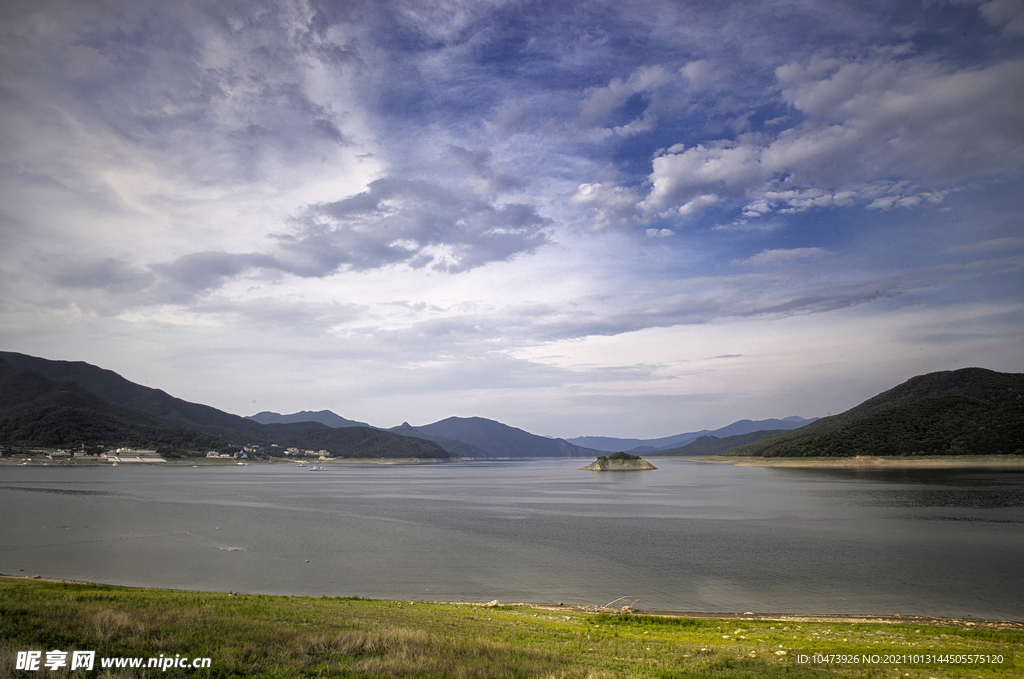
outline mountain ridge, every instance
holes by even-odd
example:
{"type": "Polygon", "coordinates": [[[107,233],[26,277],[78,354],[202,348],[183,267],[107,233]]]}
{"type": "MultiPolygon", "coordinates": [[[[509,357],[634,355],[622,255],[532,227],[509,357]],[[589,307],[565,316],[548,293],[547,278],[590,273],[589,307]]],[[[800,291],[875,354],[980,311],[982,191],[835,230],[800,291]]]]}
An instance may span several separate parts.
{"type": "Polygon", "coordinates": [[[678,448],[659,450],[658,454],[664,456],[685,456],[685,457],[718,455],[733,448],[758,441],[784,432],[787,430],[759,430],[752,432],[723,437],[718,437],[711,435],[704,435],[685,445],[678,448]]]}
{"type": "Polygon", "coordinates": [[[589,457],[598,451],[574,445],[563,439],[552,439],[534,434],[496,421],[478,417],[461,418],[457,417],[451,417],[428,425],[416,426],[415,429],[428,434],[445,437],[461,441],[477,447],[492,457],[520,458],[525,457],[589,457]]]}
{"type": "Polygon", "coordinates": [[[318,411],[300,411],[290,414],[282,414],[270,411],[263,411],[244,418],[263,424],[286,424],[308,422],[313,422],[336,428],[343,427],[372,427],[372,425],[362,422],[347,419],[329,410],[322,410],[318,411]]]}
{"type": "MultiPolygon", "coordinates": [[[[184,401],[159,390],[133,383],[116,373],[84,362],[52,361],[13,352],[0,352],[0,361],[24,372],[11,377],[17,381],[34,380],[33,374],[54,382],[74,384],[101,400],[97,402],[77,394],[75,403],[59,405],[55,411],[44,403],[34,411],[36,419],[47,419],[55,429],[91,417],[107,421],[112,408],[128,421],[119,423],[125,426],[154,426],[158,428],[176,428],[215,437],[203,441],[224,443],[270,445],[319,450],[346,457],[449,458],[449,453],[435,443],[421,438],[412,438],[368,427],[333,428],[317,423],[264,425],[205,405],[184,401]],[[146,418],[156,418],[157,425],[146,418]]],[[[24,432],[32,417],[22,413],[21,419],[11,425],[24,432]]],[[[22,435],[21,441],[36,440],[22,435]]],[[[36,431],[36,439],[44,433],[36,431]]],[[[1,424],[5,427],[12,418],[1,424]]],[[[33,410],[29,402],[25,407],[33,410]]]]}
{"type": "Polygon", "coordinates": [[[648,452],[667,450],[684,446],[703,436],[710,435],[719,438],[744,434],[771,429],[788,430],[805,426],[819,418],[804,418],[797,416],[790,416],[786,418],[758,420],[741,419],[715,430],[702,430],[695,432],[687,432],[667,437],[652,439],[641,439],[587,436],[567,438],[566,441],[578,445],[605,451],[648,452]]]}
{"type": "Polygon", "coordinates": [[[850,456],[1024,454],[1024,373],[1001,373],[972,366],[953,371],[942,371],[916,376],[837,415],[823,418],[801,429],[786,432],[729,451],[730,455],[776,457],[846,457],[850,456]]]}
{"type": "Polygon", "coordinates": [[[966,368],[918,375],[838,415],[810,421],[794,416],[779,420],[740,420],[717,430],[706,430],[657,439],[614,439],[607,437],[579,437],[569,440],[540,436],[496,421],[478,417],[451,417],[415,428],[406,422],[389,430],[367,426],[327,411],[302,411],[286,417],[267,411],[256,415],[290,421],[265,423],[173,397],[161,390],[136,384],[112,371],[79,361],[52,361],[13,352],[0,352],[0,437],[6,441],[60,441],[62,446],[92,436],[138,441],[147,438],[164,446],[198,448],[246,444],[277,444],[353,457],[510,458],[545,457],[586,457],[611,450],[580,446],[572,441],[595,441],[601,445],[674,441],[677,445],[652,449],[672,455],[714,454],[727,450],[733,455],[794,456],[1024,454],[1024,373],[1000,373],[982,368],[966,368]],[[783,422],[781,434],[761,428],[783,422]],[[342,427],[310,420],[311,415],[342,427]]]}
{"type": "Polygon", "coordinates": [[[0,440],[9,443],[49,447],[74,447],[103,444],[113,447],[154,447],[163,454],[173,455],[182,448],[227,451],[225,442],[217,437],[186,428],[173,426],[155,417],[108,402],[71,381],[54,381],[33,371],[16,367],[0,358],[0,440]]]}
{"type": "Polygon", "coordinates": [[[461,458],[468,458],[487,457],[487,453],[476,446],[466,442],[439,435],[430,434],[413,427],[407,421],[402,424],[387,430],[400,435],[429,440],[439,445],[451,454],[461,458]]]}

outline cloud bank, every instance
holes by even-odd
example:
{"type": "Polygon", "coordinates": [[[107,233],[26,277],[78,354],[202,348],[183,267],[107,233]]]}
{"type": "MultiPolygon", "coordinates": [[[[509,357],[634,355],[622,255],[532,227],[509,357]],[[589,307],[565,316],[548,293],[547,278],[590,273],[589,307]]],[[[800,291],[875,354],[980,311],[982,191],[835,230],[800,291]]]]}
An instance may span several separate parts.
{"type": "Polygon", "coordinates": [[[668,2],[541,5],[511,1],[468,3],[257,1],[242,3],[54,2],[0,6],[0,338],[7,349],[96,363],[233,412],[332,408],[346,417],[382,424],[481,414],[553,435],[660,436],[750,417],[811,416],[852,406],[831,383],[871,396],[900,376],[969,364],[1020,371],[1021,304],[1024,38],[1019,0],[878,4],[817,0],[796,4],[735,3],[706,7],[668,2]]]}

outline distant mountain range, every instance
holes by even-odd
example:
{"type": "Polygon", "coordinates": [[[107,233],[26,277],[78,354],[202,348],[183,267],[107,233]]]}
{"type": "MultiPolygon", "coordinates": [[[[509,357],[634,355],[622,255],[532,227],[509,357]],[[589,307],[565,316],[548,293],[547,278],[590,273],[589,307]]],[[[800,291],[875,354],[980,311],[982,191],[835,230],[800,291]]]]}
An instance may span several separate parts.
{"type": "MultiPolygon", "coordinates": [[[[658,439],[625,439],[606,437],[578,437],[571,439],[553,439],[536,435],[484,418],[450,418],[431,424],[414,427],[406,423],[387,430],[401,435],[423,438],[436,442],[452,455],[463,458],[498,457],[590,457],[602,452],[617,452],[627,450],[632,453],[651,452],[668,455],[705,455],[718,454],[710,451],[737,446],[815,421],[794,416],[785,419],[741,420],[716,430],[685,433],[658,439]],[[685,449],[681,447],[704,440],[699,448],[685,449]],[[711,444],[710,440],[726,442],[724,448],[722,443],[711,444]]],[[[304,411],[286,415],[265,411],[247,418],[264,424],[286,422],[315,422],[334,427],[371,426],[349,420],[328,410],[314,412],[304,411]]]]}
{"type": "Polygon", "coordinates": [[[10,445],[64,447],[84,444],[111,447],[151,447],[170,455],[203,453],[207,450],[237,449],[247,444],[326,451],[337,456],[361,458],[451,458],[445,450],[433,442],[366,427],[334,428],[316,423],[266,425],[207,406],[175,398],[162,391],[132,383],[116,373],[82,362],[53,361],[11,352],[0,352],[0,383],[3,387],[0,408],[0,442],[10,445]]]}
{"type": "Polygon", "coordinates": [[[432,424],[414,427],[415,430],[430,437],[438,437],[465,442],[481,450],[489,457],[515,458],[528,457],[595,457],[599,451],[575,445],[562,439],[553,439],[532,434],[520,429],[479,417],[463,418],[451,417],[432,424]]]}
{"type": "MultiPolygon", "coordinates": [[[[469,418],[452,417],[435,423],[414,427],[407,423],[386,430],[401,435],[434,441],[452,455],[462,458],[480,458],[491,457],[512,458],[535,457],[594,457],[599,451],[572,444],[563,440],[539,436],[495,421],[477,417],[469,418]]],[[[371,426],[346,419],[328,410],[314,412],[304,411],[286,415],[265,411],[246,418],[263,423],[280,423],[315,422],[334,427],[371,426]]]]}
{"type": "Polygon", "coordinates": [[[712,436],[721,438],[767,430],[789,430],[802,427],[812,422],[817,418],[807,419],[795,416],[782,419],[770,419],[755,421],[744,419],[715,430],[703,430],[696,432],[689,432],[656,439],[637,439],[585,436],[566,439],[570,443],[603,451],[614,452],[621,451],[635,453],[641,453],[679,448],[692,442],[703,436],[712,436]]]}
{"type": "Polygon", "coordinates": [[[720,455],[734,448],[765,439],[785,432],[787,430],[761,430],[743,434],[721,437],[717,437],[713,435],[704,435],[689,443],[684,446],[656,451],[659,456],[678,456],[691,457],[720,455]]]}
{"type": "Polygon", "coordinates": [[[489,419],[453,417],[418,427],[404,423],[387,431],[350,420],[327,410],[283,415],[266,411],[246,418],[173,397],[162,391],[132,383],[116,373],[82,362],[53,361],[11,352],[0,352],[0,443],[13,447],[120,446],[154,448],[169,455],[191,455],[237,448],[244,445],[326,451],[336,456],[363,458],[456,458],[596,457],[600,452],[656,452],[660,455],[737,455],[791,456],[1024,454],[1024,376],[973,368],[920,375],[839,415],[815,420],[794,417],[756,421],[741,420],[720,429],[686,433],[659,439],[620,439],[605,437],[579,437],[567,440],[543,437],[489,419]]]}
{"type": "Polygon", "coordinates": [[[287,424],[305,422],[314,422],[330,427],[371,427],[367,423],[349,420],[328,410],[319,411],[300,411],[292,414],[284,415],[266,410],[246,418],[262,424],[287,424]]]}
{"type": "Polygon", "coordinates": [[[1024,374],[1000,373],[980,368],[965,368],[960,370],[937,372],[915,377],[838,415],[820,419],[798,430],[778,434],[728,451],[730,455],[797,457],[812,456],[847,456],[1013,454],[1024,455],[1024,374]]]}
{"type": "Polygon", "coordinates": [[[390,429],[391,432],[405,436],[409,436],[433,441],[442,447],[451,455],[461,458],[478,458],[489,457],[485,451],[471,444],[441,436],[424,433],[405,422],[401,425],[390,429]]]}
{"type": "Polygon", "coordinates": [[[234,449],[249,444],[328,451],[337,456],[372,458],[590,457],[598,453],[557,439],[550,439],[483,418],[452,418],[421,427],[402,426],[385,430],[343,418],[330,411],[304,412],[287,415],[265,412],[246,418],[170,396],[163,391],[132,383],[116,373],[84,362],[54,361],[12,352],[0,352],[0,442],[25,446],[80,446],[83,442],[113,446],[152,447],[165,452],[234,449]]]}

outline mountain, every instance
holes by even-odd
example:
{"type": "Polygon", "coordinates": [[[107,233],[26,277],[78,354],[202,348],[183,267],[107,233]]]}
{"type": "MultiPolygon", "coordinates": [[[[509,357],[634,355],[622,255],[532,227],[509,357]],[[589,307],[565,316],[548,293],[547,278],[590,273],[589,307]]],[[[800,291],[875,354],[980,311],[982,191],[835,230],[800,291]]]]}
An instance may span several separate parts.
{"type": "Polygon", "coordinates": [[[798,430],[787,432],[729,451],[736,455],[802,457],[807,456],[1024,454],[1024,374],[1000,373],[980,368],[965,368],[960,370],[931,373],[915,377],[839,415],[823,418],[798,430]]]}
{"type": "Polygon", "coordinates": [[[414,427],[419,431],[432,436],[441,436],[470,444],[482,450],[488,457],[506,457],[510,458],[531,457],[590,457],[599,451],[578,446],[561,439],[553,439],[533,434],[495,421],[477,417],[464,418],[452,417],[432,424],[414,427]]]}
{"type": "Polygon", "coordinates": [[[718,437],[711,435],[702,436],[684,446],[675,448],[657,451],[660,456],[706,456],[719,455],[726,451],[736,447],[751,443],[782,433],[787,430],[764,430],[724,437],[718,437]]]}
{"type": "Polygon", "coordinates": [[[389,458],[446,459],[451,457],[442,447],[433,442],[419,438],[409,437],[369,427],[330,427],[317,423],[265,424],[263,443],[275,442],[281,447],[293,447],[316,450],[324,450],[343,457],[364,459],[373,458],[389,458]]]}
{"type": "MultiPolygon", "coordinates": [[[[494,456],[493,454],[474,444],[460,439],[432,432],[428,428],[434,426],[420,427],[413,427],[407,421],[402,425],[385,430],[398,435],[431,441],[437,444],[452,456],[463,458],[477,458],[494,456]]],[[[345,427],[369,427],[364,423],[351,421],[336,414],[329,410],[316,411],[318,412],[304,411],[288,415],[264,411],[246,418],[263,424],[304,423],[313,422],[336,428],[345,427]]],[[[509,438],[506,433],[497,435],[496,439],[509,438]]],[[[501,453],[499,457],[524,456],[501,453]]],[[[521,430],[516,430],[529,437],[535,436],[521,430]]],[[[506,426],[495,422],[493,424],[502,427],[506,426]]],[[[461,433],[469,429],[458,429],[461,433]]],[[[471,433],[467,435],[472,437],[476,434],[471,433]]],[[[474,418],[487,422],[491,421],[474,418]]],[[[455,431],[456,427],[449,430],[455,431]]]]}
{"type": "Polygon", "coordinates": [[[744,419],[718,429],[684,433],[656,439],[629,439],[585,436],[566,439],[570,443],[603,451],[651,452],[677,448],[688,444],[705,435],[711,435],[720,438],[766,430],[789,430],[802,427],[812,422],[817,418],[806,419],[796,416],[791,416],[783,419],[770,419],[755,421],[744,419]]]}
{"type": "Polygon", "coordinates": [[[413,427],[405,421],[402,425],[389,429],[388,431],[405,436],[425,439],[435,442],[451,455],[463,458],[470,458],[487,457],[488,455],[485,451],[471,444],[443,436],[430,434],[413,427]]]}
{"type": "Polygon", "coordinates": [[[245,418],[263,424],[283,424],[307,422],[314,422],[330,427],[371,427],[367,423],[349,420],[329,410],[319,411],[301,411],[286,415],[268,411],[264,411],[245,418]]]}
{"type": "Polygon", "coordinates": [[[0,359],[0,441],[12,446],[30,447],[65,448],[83,446],[152,448],[165,455],[173,456],[187,450],[228,452],[228,447],[222,439],[185,428],[172,426],[155,417],[110,403],[70,381],[55,382],[35,372],[17,368],[0,359]]]}
{"type": "Polygon", "coordinates": [[[0,352],[0,359],[16,367],[33,371],[51,380],[72,382],[105,400],[124,407],[158,417],[166,423],[244,442],[258,439],[261,435],[261,425],[236,415],[230,414],[205,405],[188,402],[171,396],[159,389],[154,389],[133,383],[114,372],[87,363],[49,360],[11,352],[0,352]]]}
{"type": "MultiPolygon", "coordinates": [[[[106,403],[93,402],[89,407],[106,417],[115,412],[122,425],[180,428],[216,437],[218,445],[229,443],[237,447],[245,444],[270,445],[327,451],[332,454],[346,457],[445,458],[451,457],[441,446],[421,438],[408,438],[393,433],[365,427],[332,428],[319,423],[283,424],[266,425],[204,405],[188,402],[171,396],[162,391],[133,383],[114,372],[83,362],[53,361],[11,352],[0,352],[0,360],[15,368],[34,373],[51,381],[71,383],[106,403]]],[[[30,422],[33,412],[26,402],[27,414],[21,414],[19,432],[30,422]]],[[[68,406],[81,418],[87,411],[78,405],[68,406]]],[[[25,387],[21,393],[26,393],[39,387],[25,387]]],[[[80,391],[73,390],[78,399],[84,398],[80,391]]],[[[49,445],[39,442],[33,445],[49,445]]],[[[190,448],[199,451],[200,446],[190,448]]]]}

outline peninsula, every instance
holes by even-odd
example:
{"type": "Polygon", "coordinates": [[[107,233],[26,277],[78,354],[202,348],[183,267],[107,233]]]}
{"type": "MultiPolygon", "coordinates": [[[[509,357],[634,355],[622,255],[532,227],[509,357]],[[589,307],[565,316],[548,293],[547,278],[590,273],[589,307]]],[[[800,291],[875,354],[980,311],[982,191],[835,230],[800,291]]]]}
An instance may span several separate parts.
{"type": "Polygon", "coordinates": [[[630,471],[653,470],[657,468],[650,463],[644,460],[639,456],[623,452],[617,452],[609,456],[599,456],[596,461],[587,466],[579,469],[581,470],[596,471],[630,471]]]}

